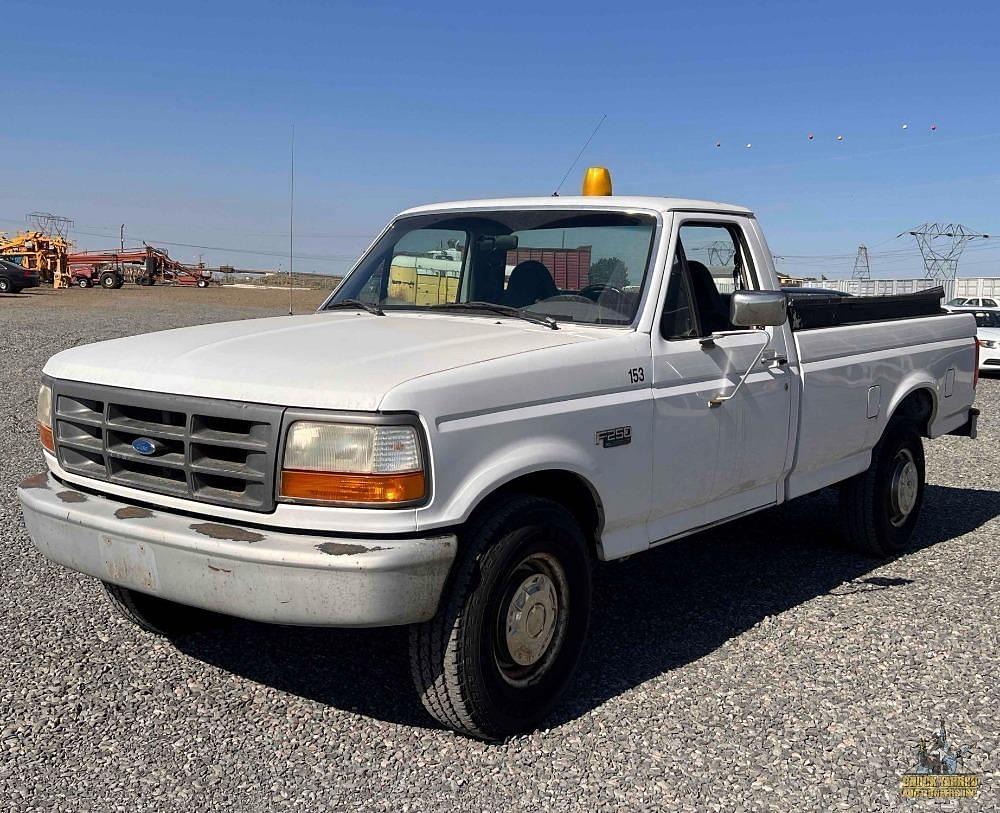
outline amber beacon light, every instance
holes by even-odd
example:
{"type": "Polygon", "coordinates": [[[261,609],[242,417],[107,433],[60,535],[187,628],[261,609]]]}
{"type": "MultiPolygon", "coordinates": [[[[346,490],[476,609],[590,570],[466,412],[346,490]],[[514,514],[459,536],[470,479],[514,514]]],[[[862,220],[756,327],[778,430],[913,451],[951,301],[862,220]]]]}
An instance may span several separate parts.
{"type": "Polygon", "coordinates": [[[612,184],[610,171],[604,167],[589,167],[584,174],[582,189],[583,196],[608,196],[612,195],[612,184]]]}

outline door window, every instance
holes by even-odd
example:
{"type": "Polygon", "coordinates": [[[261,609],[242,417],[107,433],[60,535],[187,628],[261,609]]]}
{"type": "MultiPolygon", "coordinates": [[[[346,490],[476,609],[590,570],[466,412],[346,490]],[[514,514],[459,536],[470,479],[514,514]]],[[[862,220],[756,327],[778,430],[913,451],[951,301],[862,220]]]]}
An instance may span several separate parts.
{"type": "Polygon", "coordinates": [[[734,291],[751,288],[753,266],[739,228],[733,224],[692,222],[681,226],[676,244],[661,327],[665,338],[689,338],[734,329],[729,318],[731,296],[734,291]]]}

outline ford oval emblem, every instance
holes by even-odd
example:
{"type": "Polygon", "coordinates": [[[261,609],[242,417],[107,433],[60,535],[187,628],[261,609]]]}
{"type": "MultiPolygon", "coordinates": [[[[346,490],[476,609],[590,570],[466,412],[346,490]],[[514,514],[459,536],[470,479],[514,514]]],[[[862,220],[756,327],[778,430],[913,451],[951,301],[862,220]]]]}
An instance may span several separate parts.
{"type": "Polygon", "coordinates": [[[154,440],[146,437],[139,437],[132,441],[131,446],[136,452],[144,456],[152,456],[157,454],[162,451],[162,446],[154,440]]]}

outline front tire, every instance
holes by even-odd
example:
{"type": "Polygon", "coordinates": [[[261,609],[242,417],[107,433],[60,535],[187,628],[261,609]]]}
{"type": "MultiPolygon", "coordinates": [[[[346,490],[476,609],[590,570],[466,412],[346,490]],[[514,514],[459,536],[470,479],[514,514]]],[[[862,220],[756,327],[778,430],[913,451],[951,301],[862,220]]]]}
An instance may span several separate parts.
{"type": "Polygon", "coordinates": [[[410,628],[410,651],[413,679],[426,710],[444,726],[471,736],[491,740],[536,728],[553,707],[575,670],[586,637],[590,608],[590,560],[586,539],[574,517],[557,502],[521,494],[483,513],[461,537],[463,550],[452,574],[451,586],[436,617],[430,621],[410,628]]]}
{"type": "Polygon", "coordinates": [[[11,293],[13,287],[9,280],[5,278],[0,277],[0,294],[11,293]]]}
{"type": "Polygon", "coordinates": [[[199,630],[209,626],[211,614],[204,610],[184,605],[109,583],[102,582],[111,606],[123,617],[145,631],[158,635],[171,638],[199,630]]]}
{"type": "Polygon", "coordinates": [[[916,526],[922,505],[925,481],[925,460],[921,438],[913,424],[903,420],[893,420],[873,451],[871,464],[867,470],[841,484],[839,504],[844,538],[855,549],[864,554],[884,558],[905,550],[916,526]]]}

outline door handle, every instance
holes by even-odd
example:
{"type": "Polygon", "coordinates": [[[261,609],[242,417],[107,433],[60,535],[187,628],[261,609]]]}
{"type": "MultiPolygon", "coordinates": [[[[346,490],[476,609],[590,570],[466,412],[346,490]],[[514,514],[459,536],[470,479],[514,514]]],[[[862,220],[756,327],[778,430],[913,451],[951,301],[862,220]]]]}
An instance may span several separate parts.
{"type": "Polygon", "coordinates": [[[775,350],[769,350],[762,354],[760,361],[761,365],[768,365],[780,367],[788,364],[788,360],[787,356],[781,355],[775,350]]]}

